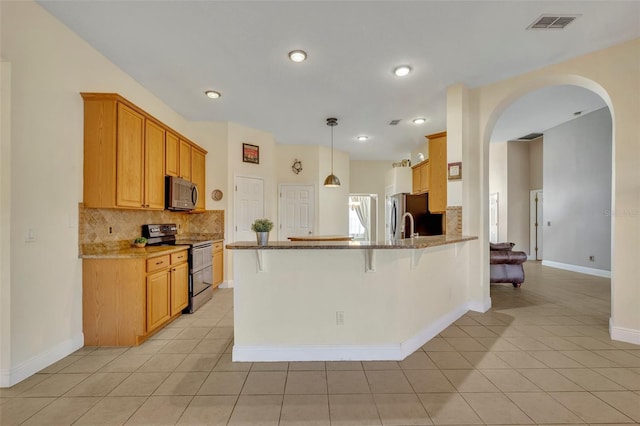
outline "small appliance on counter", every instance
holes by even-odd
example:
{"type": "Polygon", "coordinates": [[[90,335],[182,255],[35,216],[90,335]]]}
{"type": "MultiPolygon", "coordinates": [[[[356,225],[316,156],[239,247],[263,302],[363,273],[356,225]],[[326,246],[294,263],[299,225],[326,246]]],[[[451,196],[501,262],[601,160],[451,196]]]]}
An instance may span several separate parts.
{"type": "Polygon", "coordinates": [[[142,235],[147,238],[147,245],[151,246],[166,245],[187,245],[190,247],[188,251],[189,283],[189,304],[183,311],[183,313],[193,313],[206,302],[211,299],[213,294],[212,254],[213,240],[201,239],[177,238],[177,224],[147,224],[142,226],[142,235]]]}
{"type": "Polygon", "coordinates": [[[196,184],[187,180],[172,176],[166,176],[165,193],[165,206],[167,210],[182,211],[187,211],[194,210],[197,204],[199,195],[198,188],[196,184]]]}

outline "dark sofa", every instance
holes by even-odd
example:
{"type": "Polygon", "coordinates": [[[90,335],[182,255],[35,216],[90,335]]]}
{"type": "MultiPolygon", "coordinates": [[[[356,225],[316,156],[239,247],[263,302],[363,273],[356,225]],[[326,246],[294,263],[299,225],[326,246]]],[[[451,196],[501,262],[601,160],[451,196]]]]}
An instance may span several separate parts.
{"type": "Polygon", "coordinates": [[[527,260],[527,256],[525,252],[512,250],[514,243],[490,243],[490,283],[511,283],[514,287],[519,288],[525,279],[524,274],[523,263],[527,260]]]}

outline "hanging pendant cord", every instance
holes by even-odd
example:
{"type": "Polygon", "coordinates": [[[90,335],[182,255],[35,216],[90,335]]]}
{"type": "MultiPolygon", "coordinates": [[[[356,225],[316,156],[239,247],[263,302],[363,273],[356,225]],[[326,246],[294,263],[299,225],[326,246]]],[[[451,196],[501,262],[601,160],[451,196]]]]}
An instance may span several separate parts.
{"type": "Polygon", "coordinates": [[[331,126],[331,173],[333,176],[333,126],[331,126]]]}

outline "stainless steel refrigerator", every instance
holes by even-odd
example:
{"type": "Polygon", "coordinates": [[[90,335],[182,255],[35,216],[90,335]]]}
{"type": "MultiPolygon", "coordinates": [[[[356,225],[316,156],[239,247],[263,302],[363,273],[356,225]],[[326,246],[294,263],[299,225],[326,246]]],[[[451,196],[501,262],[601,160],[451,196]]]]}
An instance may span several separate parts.
{"type": "Polygon", "coordinates": [[[443,234],[443,214],[430,214],[428,208],[428,194],[413,195],[406,193],[391,195],[390,206],[390,214],[389,233],[388,237],[390,240],[397,239],[408,238],[410,230],[410,220],[405,217],[405,231],[403,236],[401,220],[405,212],[410,212],[414,219],[414,231],[420,236],[439,235],[443,234]]]}

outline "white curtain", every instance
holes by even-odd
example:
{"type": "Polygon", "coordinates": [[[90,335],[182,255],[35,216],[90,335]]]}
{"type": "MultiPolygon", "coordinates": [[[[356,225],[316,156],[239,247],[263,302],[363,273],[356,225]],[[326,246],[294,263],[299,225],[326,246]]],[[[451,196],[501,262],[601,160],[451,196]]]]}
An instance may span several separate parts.
{"type": "Polygon", "coordinates": [[[351,199],[354,203],[353,207],[357,215],[360,222],[365,230],[364,235],[364,240],[369,241],[371,237],[370,226],[370,196],[351,196],[351,199]]]}

